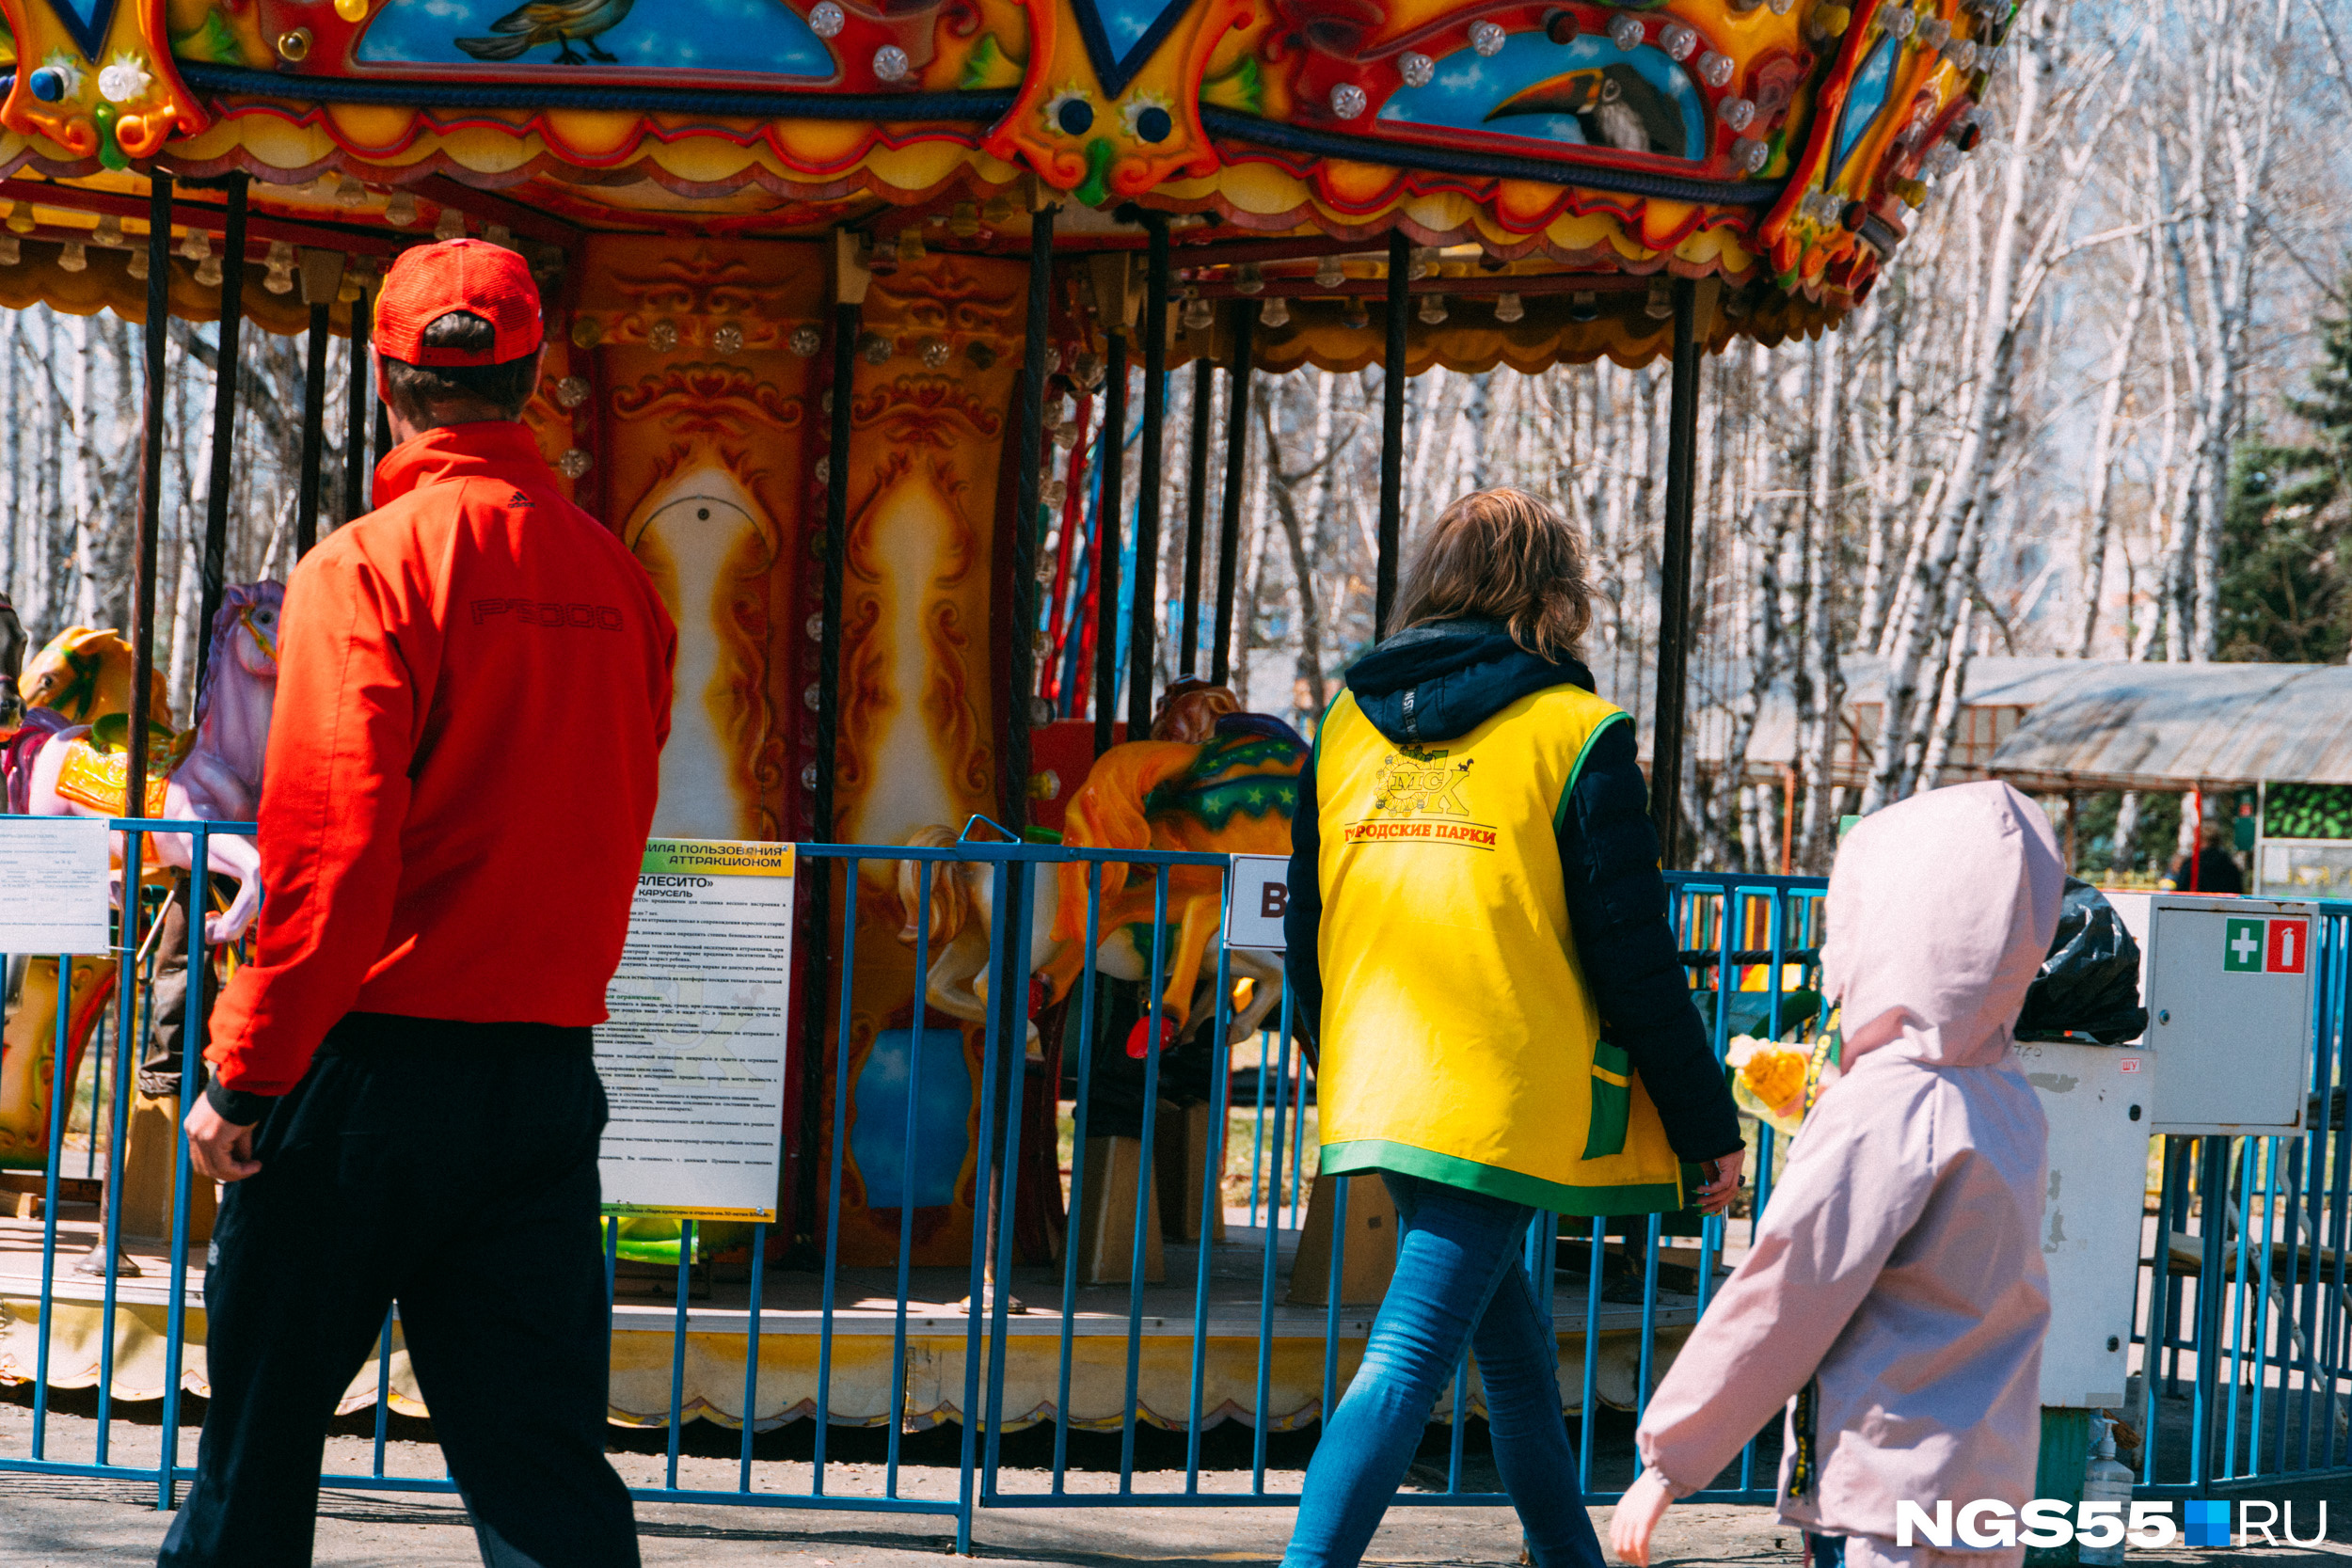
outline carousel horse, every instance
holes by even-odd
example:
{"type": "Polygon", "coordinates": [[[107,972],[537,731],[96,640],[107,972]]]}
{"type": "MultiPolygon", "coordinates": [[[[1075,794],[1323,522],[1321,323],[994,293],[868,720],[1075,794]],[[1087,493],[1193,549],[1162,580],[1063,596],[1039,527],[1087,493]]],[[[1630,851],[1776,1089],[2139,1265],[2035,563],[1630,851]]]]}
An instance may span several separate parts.
{"type": "MultiPolygon", "coordinates": [[[[1288,856],[1298,776],[1308,757],[1308,744],[1287,724],[1266,716],[1244,713],[1230,689],[1187,679],[1168,689],[1148,740],[1114,746],[1098,759],[1069,804],[1063,842],[1075,847],[1288,856]]],[[[1166,964],[1159,1047],[1167,1050],[1187,1034],[1206,957],[1221,930],[1226,878],[1216,867],[1179,865],[1167,869],[1166,911],[1173,932],[1166,964]]],[[[1122,862],[1101,864],[1098,929],[1131,950],[1126,964],[1138,978],[1147,972],[1157,902],[1153,876],[1122,862]]],[[[1045,969],[1053,995],[1063,994],[1076,974],[1086,921],[1089,865],[1073,861],[1059,865],[1060,908],[1053,935],[1065,944],[1045,969]]],[[[1233,973],[1253,980],[1250,1000],[1234,1020],[1229,1041],[1248,1039],[1281,995],[1279,961],[1267,955],[1235,952],[1233,973]]],[[[1140,1057],[1148,1047],[1149,1016],[1137,1022],[1128,1054],[1140,1057]]]]}
{"type": "MultiPolygon", "coordinates": [[[[1296,780],[1308,749],[1296,733],[1277,720],[1242,713],[1229,689],[1187,680],[1169,689],[1149,740],[1115,746],[1099,758],[1070,804],[1065,843],[1080,847],[1287,855],[1296,780]]],[[[926,977],[926,1000],[951,1018],[985,1021],[993,866],[984,863],[908,861],[899,863],[897,885],[905,917],[898,940],[911,947],[915,942],[923,866],[930,865],[932,960],[926,977]]],[[[1223,876],[1213,866],[1177,866],[1168,871],[1168,912],[1174,937],[1165,953],[1161,1045],[1166,1050],[1191,1030],[1195,1010],[1213,1001],[1214,976],[1203,977],[1204,959],[1222,925],[1223,876]]],[[[1090,864],[1073,861],[1033,881],[1030,963],[1049,1003],[1066,997],[1083,969],[1090,864]]],[[[1108,978],[1141,982],[1151,970],[1155,895],[1149,875],[1132,883],[1127,863],[1103,863],[1096,968],[1108,978]]],[[[1249,1000],[1232,1016],[1229,1043],[1248,1039],[1279,999],[1282,971],[1278,958],[1238,951],[1231,958],[1233,977],[1251,981],[1249,1000]]],[[[941,848],[958,841],[948,829],[928,826],[908,836],[908,845],[941,848]]],[[[1142,1056],[1147,1022],[1129,1044],[1130,1055],[1142,1056]]]]}
{"type": "Polygon", "coordinates": [[[28,639],[20,618],[7,594],[0,593],[0,744],[10,738],[22,721],[24,708],[17,688],[28,639]]]}
{"type": "MultiPolygon", "coordinates": [[[[898,863],[897,887],[904,913],[898,941],[912,949],[916,943],[924,867],[931,870],[930,961],[925,987],[927,1004],[949,1017],[973,1023],[986,1022],[987,973],[992,939],[994,865],[989,863],[908,860],[898,863]]],[[[1054,950],[1055,884],[1046,879],[1033,877],[1030,916],[1031,971],[1035,972],[1054,950]]],[[[948,848],[961,842],[953,830],[936,825],[918,828],[900,841],[909,847],[948,848]]],[[[1027,1033],[1032,1061],[1038,1058],[1035,1022],[1027,1033]]]]}
{"type": "MultiPolygon", "coordinates": [[[[52,641],[24,673],[20,689],[29,706],[19,731],[0,743],[11,809],[44,815],[108,816],[119,813],[134,655],[114,632],[75,627],[52,641]],[[88,744],[93,733],[107,738],[107,751],[88,744]]],[[[217,820],[250,819],[255,809],[275,682],[279,585],[266,582],[231,587],[213,628],[206,684],[193,729],[151,752],[151,761],[179,758],[173,775],[150,789],[151,814],[217,820]]],[[[63,1004],[69,1010],[65,1072],[51,1074],[60,986],[57,958],[36,957],[22,965],[17,1000],[0,1047],[0,1165],[39,1165],[45,1160],[52,1085],[74,1083],[83,1048],[113,989],[116,962],[109,957],[75,958],[63,1004]]],[[[250,838],[223,834],[210,839],[209,869],[237,878],[241,889],[227,912],[207,922],[208,941],[234,941],[259,908],[258,855],[250,838]]],[[[186,835],[159,835],[151,841],[156,862],[186,867],[190,851],[186,835]]],[[[170,711],[160,674],[151,696],[167,736],[170,711]]]]}
{"type": "MultiPolygon", "coordinates": [[[[66,986],[60,987],[60,961],[54,956],[12,956],[9,990],[12,1004],[0,1042],[0,1167],[40,1167],[46,1160],[53,1090],[75,1081],[84,1047],[112,993],[117,963],[103,954],[73,958],[66,986]],[[68,1012],[66,1070],[53,1071],[59,1006],[68,1012]]],[[[10,682],[10,695],[23,703],[13,726],[0,740],[0,778],[8,812],[27,813],[34,762],[52,740],[127,709],[135,662],[131,646],[115,632],[76,626],[53,639],[10,682]]],[[[159,673],[151,689],[155,713],[169,716],[164,681],[159,673]]]]}
{"type": "MultiPolygon", "coordinates": [[[[249,820],[256,810],[278,673],[277,633],[284,588],[274,581],[230,586],[213,624],[206,681],[192,729],[175,736],[167,722],[150,728],[147,815],[177,819],[249,820]]],[[[22,766],[28,810],[37,815],[108,816],[123,812],[128,763],[128,718],[103,712],[83,725],[51,733],[22,766]]],[[[208,869],[234,879],[239,889],[226,911],[207,917],[206,941],[214,945],[236,942],[258,912],[262,894],[258,848],[251,837],[217,833],[208,838],[208,869]]],[[[165,832],[148,840],[154,863],[189,869],[194,852],[191,835],[165,832]]]]}
{"type": "MultiPolygon", "coordinates": [[[[23,670],[13,683],[22,706],[15,727],[0,736],[0,784],[6,784],[6,810],[20,815],[30,812],[30,781],[35,758],[54,736],[128,711],[135,656],[130,644],[116,631],[72,626],[57,635],[23,670]]],[[[164,674],[155,671],[151,679],[151,714],[167,725],[171,714],[164,674]]]]}

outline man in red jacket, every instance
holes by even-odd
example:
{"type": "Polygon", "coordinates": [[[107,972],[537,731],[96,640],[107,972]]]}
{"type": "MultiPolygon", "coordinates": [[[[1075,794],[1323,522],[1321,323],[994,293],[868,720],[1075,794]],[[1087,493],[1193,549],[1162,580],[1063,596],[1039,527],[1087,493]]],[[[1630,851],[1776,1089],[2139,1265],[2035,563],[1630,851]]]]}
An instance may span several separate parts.
{"type": "Polygon", "coordinates": [[[160,1554],[163,1564],[309,1564],[326,1424],[373,1352],[393,1300],[419,1386],[488,1562],[588,1568],[638,1563],[630,1500],[604,1455],[609,1331],[598,1238],[598,1143],[606,1110],[590,1041],[623,946],[669,724],[675,631],[648,578],[614,534],[564,498],[518,415],[536,382],[543,341],[538,293],[520,257],[480,241],[411,248],[388,273],[374,319],[379,384],[398,443],[376,467],[373,512],[326,539],[294,573],[282,617],[278,690],[258,818],[265,887],[256,958],[226,989],[214,1018],[210,1084],[186,1118],[193,1164],[230,1186],[205,1285],[211,1399],[193,1488],[160,1554]]]}

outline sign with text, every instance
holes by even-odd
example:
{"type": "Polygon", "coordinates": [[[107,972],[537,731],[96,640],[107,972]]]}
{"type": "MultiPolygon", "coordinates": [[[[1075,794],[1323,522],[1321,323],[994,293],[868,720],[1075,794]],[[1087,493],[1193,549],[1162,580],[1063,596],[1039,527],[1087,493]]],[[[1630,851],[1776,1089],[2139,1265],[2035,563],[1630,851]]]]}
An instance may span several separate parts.
{"type": "Polygon", "coordinates": [[[1229,879],[1223,938],[1230,948],[1279,952],[1286,948],[1283,919],[1288,904],[1288,856],[1233,855],[1229,879]]]}
{"type": "Polygon", "coordinates": [[[52,817],[0,820],[0,955],[101,955],[110,949],[109,830],[103,818],[52,817]]]}
{"type": "Polygon", "coordinates": [[[599,1161],[607,1210],[695,1217],[772,1220],[775,1216],[787,1035],[795,851],[790,844],[656,839],[648,843],[631,911],[626,951],[608,990],[609,1021],[596,1030],[597,1064],[612,1109],[599,1161]]]}

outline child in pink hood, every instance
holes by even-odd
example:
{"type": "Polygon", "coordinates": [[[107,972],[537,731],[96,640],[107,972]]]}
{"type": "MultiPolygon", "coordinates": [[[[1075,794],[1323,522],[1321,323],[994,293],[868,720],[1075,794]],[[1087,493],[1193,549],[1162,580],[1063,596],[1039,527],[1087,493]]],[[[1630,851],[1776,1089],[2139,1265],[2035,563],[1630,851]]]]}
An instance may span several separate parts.
{"type": "Polygon", "coordinates": [[[2035,804],[2003,783],[1979,783],[1931,791],[1870,816],[1848,834],[1830,879],[1822,964],[1826,992],[1843,1006],[1842,1077],[1820,1095],[1795,1141],[1744,1261],[1726,1282],[1649,1402],[1636,1434],[1645,1470],[1615,1510],[1612,1543],[1622,1560],[1646,1565],[1651,1530],[1671,1500],[1708,1485],[1778,1406],[1788,1405],[1778,1516],[1815,1539],[1817,1560],[1842,1551],[1848,1568],[1924,1567],[1948,1559],[1983,1568],[2020,1563],[2023,1547],[1948,1550],[1895,1544],[1897,1502],[1997,1498],[2015,1508],[2031,1498],[2038,1447],[2040,1352],[2048,1317],[2047,1277],[2037,1238],[2046,1168],[2046,1121],[2012,1054],[2012,1024],[2056,930],[2064,874],[2050,826],[2035,804]]]}

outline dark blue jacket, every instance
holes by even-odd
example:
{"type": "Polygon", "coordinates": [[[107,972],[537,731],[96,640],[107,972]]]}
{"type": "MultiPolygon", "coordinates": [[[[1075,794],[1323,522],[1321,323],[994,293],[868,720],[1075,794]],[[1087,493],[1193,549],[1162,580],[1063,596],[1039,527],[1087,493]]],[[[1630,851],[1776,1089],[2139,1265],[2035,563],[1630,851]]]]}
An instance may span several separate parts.
{"type": "MultiPolygon", "coordinates": [[[[1626,1051],[1659,1112],[1670,1144],[1685,1162],[1716,1160],[1742,1145],[1734,1104],[1695,1006],[1667,916],[1668,901],[1631,723],[1612,722],[1595,737],[1557,831],[1571,930],[1607,1041],[1626,1051]]],[[[1392,742],[1435,742],[1461,736],[1521,696],[1565,683],[1592,691],[1594,678],[1581,663],[1551,663],[1521,649],[1496,622],[1461,620],[1411,628],[1391,638],[1350,669],[1346,683],[1368,720],[1392,742]]],[[[1312,756],[1298,780],[1285,929],[1288,971],[1299,1016],[1311,1035],[1323,1002],[1317,942],[1322,904],[1317,866],[1319,828],[1312,756]]]]}

